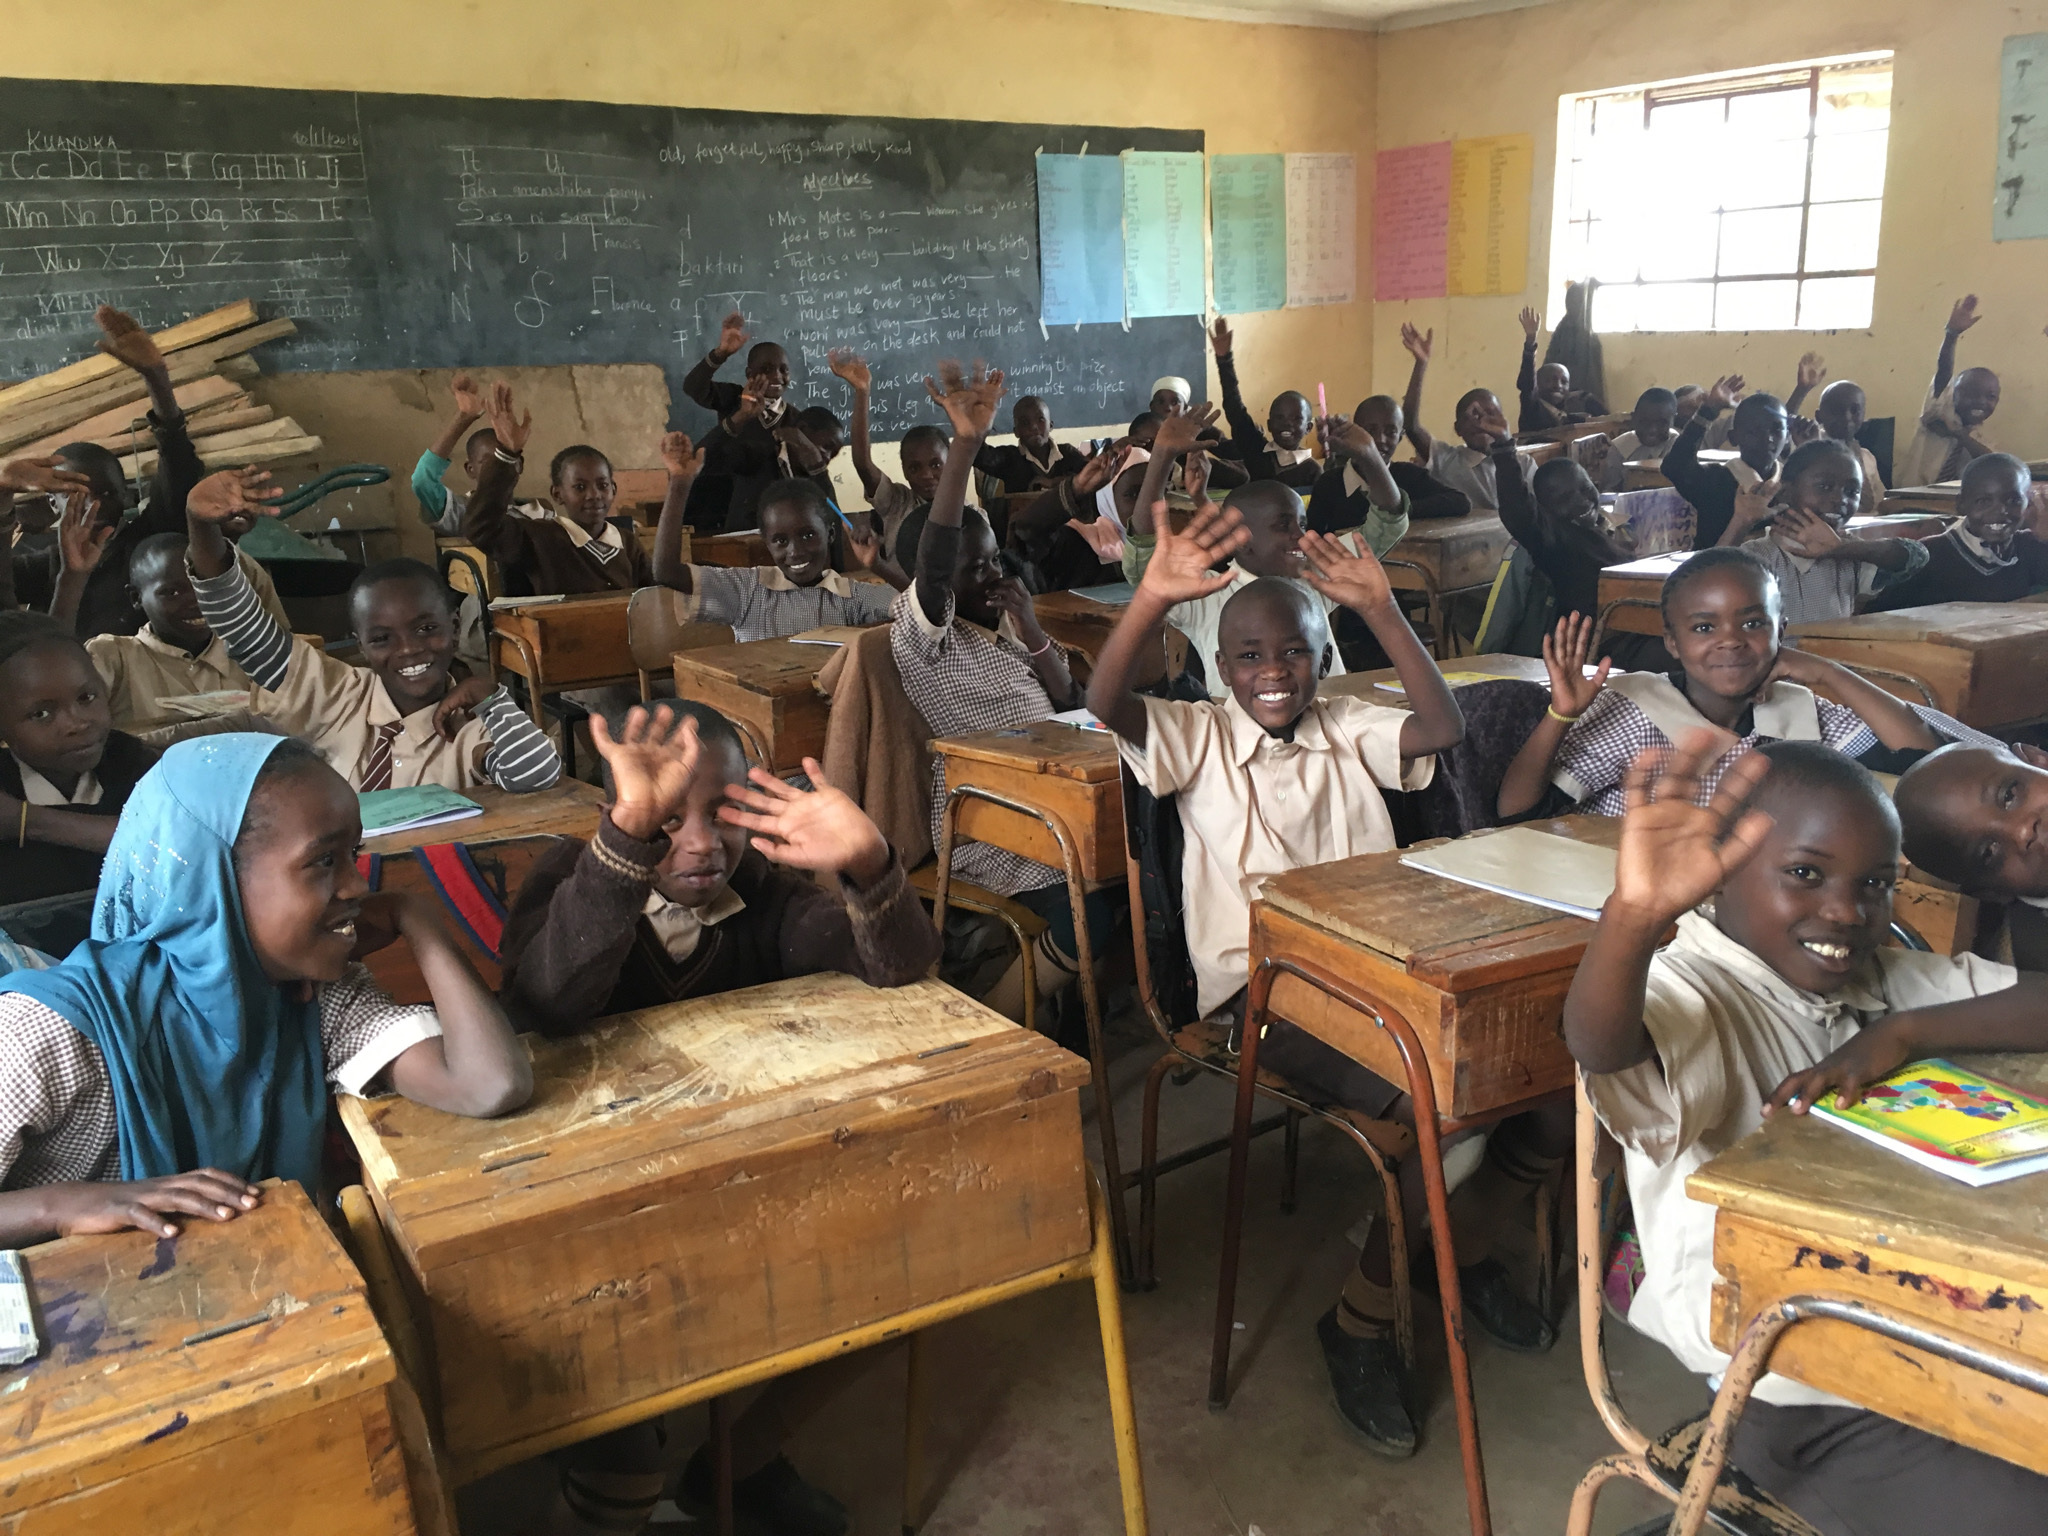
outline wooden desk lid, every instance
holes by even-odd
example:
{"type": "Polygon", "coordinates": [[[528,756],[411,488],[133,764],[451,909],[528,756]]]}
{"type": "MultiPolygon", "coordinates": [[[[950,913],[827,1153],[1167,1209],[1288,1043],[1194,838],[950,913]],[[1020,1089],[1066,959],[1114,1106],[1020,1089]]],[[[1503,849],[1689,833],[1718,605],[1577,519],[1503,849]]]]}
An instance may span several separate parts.
{"type": "Polygon", "coordinates": [[[722,678],[754,691],[774,695],[812,691],[818,673],[838,652],[841,647],[798,643],[788,639],[771,639],[676,652],[673,663],[677,669],[722,678]]]}
{"type": "Polygon", "coordinates": [[[2048,635],[2048,608],[2027,604],[1954,602],[1791,625],[1793,635],[1871,641],[1917,641],[1970,649],[2003,640],[2048,635]]]}
{"type": "Polygon", "coordinates": [[[532,1040],[536,1091],[522,1112],[491,1121],[446,1115],[399,1098],[343,1101],[343,1116],[362,1158],[365,1176],[398,1218],[403,1243],[456,1242],[444,1262],[505,1244],[507,1225],[622,1192],[659,1175],[702,1169],[712,1181],[746,1176],[745,1161],[874,1134],[933,1115],[954,1118],[1075,1088],[1088,1077],[1083,1061],[936,980],[882,990],[835,972],[620,1015],[568,1040],[532,1040]]]}
{"type": "Polygon", "coordinates": [[[1461,539],[1507,538],[1505,527],[1495,512],[1475,511],[1460,517],[1425,519],[1412,523],[1409,530],[1398,543],[1404,545],[1451,542],[1461,539]]]}
{"type": "Polygon", "coordinates": [[[1022,772],[1046,774],[1093,783],[1117,779],[1120,769],[1115,739],[1106,733],[1048,720],[1019,727],[934,740],[931,749],[948,757],[991,764],[1022,772]]]}
{"type": "MultiPolygon", "coordinates": [[[[0,1371],[0,1480],[8,1508],[19,1509],[213,1445],[311,1407],[382,1386],[394,1376],[392,1357],[364,1296],[357,1272],[299,1187],[270,1181],[259,1208],[223,1225],[187,1218],[177,1239],[158,1240],[138,1232],[59,1239],[23,1251],[43,1347],[37,1360],[0,1371]],[[205,1333],[260,1316],[263,1320],[208,1340],[205,1333]]],[[[286,1476],[289,1469],[251,1467],[252,1476],[286,1476]]]]}
{"type": "Polygon", "coordinates": [[[1401,865],[1399,852],[1387,852],[1291,871],[1266,883],[1261,896],[1275,907],[1402,962],[1409,974],[1451,991],[1575,965],[1592,931],[1591,923],[1401,865]]]}
{"type": "Polygon", "coordinates": [[[584,593],[516,599],[494,608],[494,616],[501,618],[510,613],[528,617],[542,617],[551,612],[566,610],[612,607],[624,608],[629,602],[632,594],[626,590],[595,593],[584,593]]]}
{"type": "Polygon", "coordinates": [[[1602,576],[1665,579],[1691,556],[1691,552],[1676,552],[1647,557],[1603,567],[1602,576]]]}
{"type": "MultiPolygon", "coordinates": [[[[1847,1246],[1950,1263],[2033,1288],[2048,1286],[2048,1174],[2035,1174],[1976,1190],[1813,1117],[1780,1115],[1693,1174],[1686,1183],[1690,1196],[1742,1214],[1839,1238],[1847,1246]]],[[[2048,1054],[1980,1054],[1961,1058],[1969,1066],[2036,1095],[2048,1093],[2048,1054]]],[[[1824,1273],[1816,1272],[1814,1290],[1826,1290],[1824,1273]]]]}

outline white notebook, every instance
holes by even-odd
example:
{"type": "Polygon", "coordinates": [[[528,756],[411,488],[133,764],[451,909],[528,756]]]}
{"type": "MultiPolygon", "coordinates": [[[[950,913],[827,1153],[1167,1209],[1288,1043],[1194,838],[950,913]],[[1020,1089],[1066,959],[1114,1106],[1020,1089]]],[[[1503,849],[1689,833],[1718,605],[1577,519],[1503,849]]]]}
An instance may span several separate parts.
{"type": "Polygon", "coordinates": [[[1515,826],[1470,836],[1403,856],[1401,863],[1465,884],[1591,920],[1596,918],[1615,884],[1616,851],[1523,826],[1515,826]]]}

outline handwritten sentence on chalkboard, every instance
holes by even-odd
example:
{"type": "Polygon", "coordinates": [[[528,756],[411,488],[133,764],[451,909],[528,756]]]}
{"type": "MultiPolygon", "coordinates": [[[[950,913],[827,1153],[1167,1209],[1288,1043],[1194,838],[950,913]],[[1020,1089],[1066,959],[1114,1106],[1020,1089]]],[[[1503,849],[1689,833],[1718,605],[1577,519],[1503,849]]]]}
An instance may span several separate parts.
{"type": "Polygon", "coordinates": [[[1159,316],[1204,314],[1209,306],[1203,238],[1205,189],[1215,309],[1222,313],[1352,302],[1356,287],[1356,165],[1348,154],[1221,155],[1125,150],[1116,155],[1037,154],[1041,321],[1048,325],[1119,324],[1159,316]]]}

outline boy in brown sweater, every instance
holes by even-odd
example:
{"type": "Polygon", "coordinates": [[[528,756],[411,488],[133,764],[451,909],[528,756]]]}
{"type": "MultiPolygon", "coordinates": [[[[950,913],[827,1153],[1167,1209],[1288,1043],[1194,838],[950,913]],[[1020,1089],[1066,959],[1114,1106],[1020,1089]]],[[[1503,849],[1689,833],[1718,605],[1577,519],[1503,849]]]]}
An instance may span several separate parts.
{"type": "MultiPolygon", "coordinates": [[[[809,760],[803,765],[815,789],[800,792],[748,763],[734,725],[708,705],[680,701],[630,710],[615,729],[593,716],[592,739],[605,764],[613,800],[590,843],[569,840],[533,868],[513,904],[500,947],[509,959],[500,995],[514,1027],[562,1037],[603,1016],[823,971],[843,971],[877,986],[902,986],[926,974],[940,956],[940,938],[906,879],[903,864],[872,821],[809,760]],[[836,876],[836,895],[816,883],[820,875],[836,876]]],[[[781,1452],[791,1432],[864,1364],[851,1358],[778,1379],[734,1424],[734,1501],[740,1514],[772,1530],[826,1536],[846,1529],[847,1513],[830,1495],[806,1482],[781,1452]]],[[[566,1454],[552,1531],[637,1530],[660,1496],[664,1480],[658,1428],[647,1423],[601,1436],[566,1454]]],[[[710,1458],[701,1449],[685,1471],[681,1494],[695,1503],[709,1502],[710,1458]]]]}

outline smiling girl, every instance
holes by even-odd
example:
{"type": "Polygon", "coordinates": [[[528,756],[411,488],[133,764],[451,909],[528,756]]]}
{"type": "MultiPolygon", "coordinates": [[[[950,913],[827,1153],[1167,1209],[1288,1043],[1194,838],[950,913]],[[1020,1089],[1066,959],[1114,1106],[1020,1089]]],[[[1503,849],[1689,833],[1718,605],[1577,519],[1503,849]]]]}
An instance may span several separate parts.
{"type": "Polygon", "coordinates": [[[354,862],[362,831],[354,793],[307,745],[274,736],[232,733],[179,744],[135,787],[107,855],[90,938],[58,966],[0,980],[0,1242],[12,1247],[64,1234],[135,1229],[173,1237],[180,1216],[225,1221],[259,1203],[254,1181],[279,1176],[318,1194],[328,1087],[359,1094],[376,1082],[448,1113],[492,1117],[522,1105],[531,1092],[531,1067],[499,1008],[425,899],[371,895],[354,862]],[[373,984],[358,959],[402,935],[412,945],[435,1006],[399,1007],[373,984]]]}

